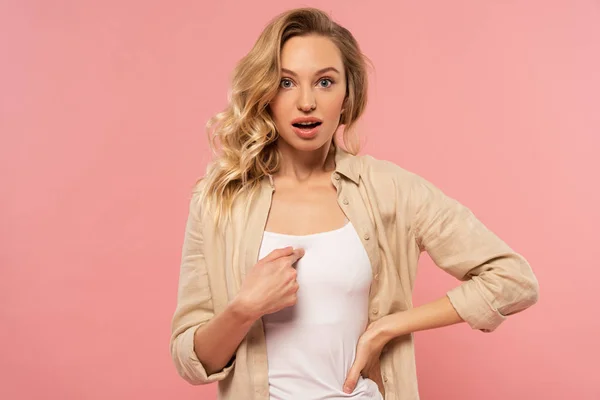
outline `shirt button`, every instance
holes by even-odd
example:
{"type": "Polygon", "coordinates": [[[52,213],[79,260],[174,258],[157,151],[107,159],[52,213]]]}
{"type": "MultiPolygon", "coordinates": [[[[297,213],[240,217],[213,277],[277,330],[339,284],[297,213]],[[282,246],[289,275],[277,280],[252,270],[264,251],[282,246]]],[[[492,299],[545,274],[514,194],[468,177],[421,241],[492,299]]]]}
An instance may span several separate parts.
{"type": "Polygon", "coordinates": [[[370,235],[367,233],[365,233],[363,237],[364,237],[365,240],[369,240],[370,239],[370,235]]]}
{"type": "Polygon", "coordinates": [[[378,309],[376,308],[374,308],[370,311],[372,311],[372,314],[376,315],[378,313],[378,309]]]}
{"type": "Polygon", "coordinates": [[[379,275],[377,272],[374,276],[375,281],[379,281],[379,275]]]}
{"type": "Polygon", "coordinates": [[[383,381],[386,382],[388,381],[388,379],[386,375],[383,375],[383,381]]]}
{"type": "Polygon", "coordinates": [[[350,202],[346,199],[348,198],[344,198],[343,200],[343,204],[348,205],[349,203],[350,202]]]}
{"type": "Polygon", "coordinates": [[[340,176],[336,173],[334,176],[335,181],[336,180],[340,180],[340,176]]]}

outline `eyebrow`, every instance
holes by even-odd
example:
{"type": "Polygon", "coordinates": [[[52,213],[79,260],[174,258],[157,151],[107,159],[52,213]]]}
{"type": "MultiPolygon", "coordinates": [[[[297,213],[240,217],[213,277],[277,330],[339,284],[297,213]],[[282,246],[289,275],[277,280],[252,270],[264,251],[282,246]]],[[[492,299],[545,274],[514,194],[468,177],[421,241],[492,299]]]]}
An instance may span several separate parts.
{"type": "MultiPolygon", "coordinates": [[[[324,73],[327,72],[331,71],[335,72],[339,74],[340,73],[336,68],[332,67],[327,67],[316,71],[315,75],[319,75],[324,73]]],[[[294,72],[288,69],[284,68],[282,68],[282,72],[286,73],[295,77],[297,77],[297,74],[294,72]]]]}

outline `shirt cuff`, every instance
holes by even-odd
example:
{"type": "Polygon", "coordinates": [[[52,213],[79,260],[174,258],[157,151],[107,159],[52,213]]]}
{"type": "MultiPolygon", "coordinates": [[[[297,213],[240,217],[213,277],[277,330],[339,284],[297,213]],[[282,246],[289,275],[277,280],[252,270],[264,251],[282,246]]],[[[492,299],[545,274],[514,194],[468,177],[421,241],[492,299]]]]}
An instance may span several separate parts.
{"type": "Polygon", "coordinates": [[[184,353],[180,359],[184,361],[180,365],[180,375],[189,382],[196,385],[201,384],[207,384],[220,381],[226,378],[234,367],[236,362],[235,358],[224,368],[208,376],[205,368],[198,358],[194,350],[194,336],[198,326],[193,326],[182,333],[180,339],[180,350],[184,353]]]}
{"type": "Polygon", "coordinates": [[[507,317],[503,315],[491,305],[482,293],[477,289],[477,282],[470,280],[454,288],[447,292],[447,296],[460,317],[470,325],[472,329],[476,329],[485,332],[493,332],[507,317]]]}

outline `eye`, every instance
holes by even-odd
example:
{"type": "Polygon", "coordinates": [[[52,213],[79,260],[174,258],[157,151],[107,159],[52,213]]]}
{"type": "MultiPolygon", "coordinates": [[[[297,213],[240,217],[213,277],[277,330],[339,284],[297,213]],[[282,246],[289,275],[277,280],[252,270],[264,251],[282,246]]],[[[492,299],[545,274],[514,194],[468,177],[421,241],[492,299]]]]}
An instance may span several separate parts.
{"type": "Polygon", "coordinates": [[[327,88],[329,88],[333,83],[333,81],[329,78],[324,78],[319,81],[319,83],[320,87],[327,88]]]}
{"type": "Polygon", "coordinates": [[[280,87],[282,88],[286,88],[286,89],[291,87],[293,83],[292,82],[291,80],[287,78],[283,78],[280,82],[280,87]]]}

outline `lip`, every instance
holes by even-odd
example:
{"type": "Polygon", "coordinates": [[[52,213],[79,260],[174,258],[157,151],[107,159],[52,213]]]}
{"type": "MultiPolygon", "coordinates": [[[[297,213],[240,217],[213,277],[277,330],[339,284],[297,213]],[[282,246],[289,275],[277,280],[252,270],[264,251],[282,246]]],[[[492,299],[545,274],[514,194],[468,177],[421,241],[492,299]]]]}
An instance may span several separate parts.
{"type": "Polygon", "coordinates": [[[292,125],[298,123],[313,123],[318,122],[322,123],[323,122],[321,119],[314,117],[300,117],[292,120],[291,123],[292,125]]]}
{"type": "Polygon", "coordinates": [[[317,135],[321,127],[323,122],[319,119],[315,117],[300,117],[292,120],[292,130],[296,133],[297,136],[303,139],[311,139],[317,135]],[[319,125],[311,129],[304,129],[294,126],[293,124],[302,123],[315,123],[317,122],[321,123],[319,125]]]}

